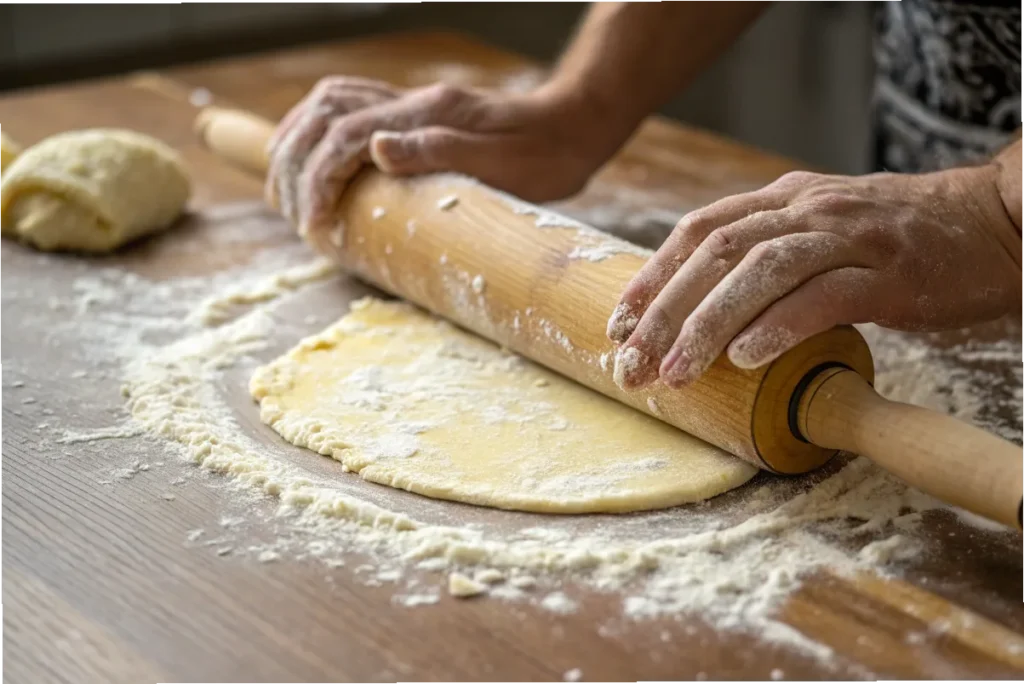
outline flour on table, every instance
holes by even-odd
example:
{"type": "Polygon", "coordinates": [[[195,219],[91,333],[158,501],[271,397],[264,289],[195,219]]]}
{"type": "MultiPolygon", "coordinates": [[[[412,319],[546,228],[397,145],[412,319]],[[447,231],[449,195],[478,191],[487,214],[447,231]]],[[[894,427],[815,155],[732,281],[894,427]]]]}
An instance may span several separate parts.
{"type": "Polygon", "coordinates": [[[202,302],[192,315],[194,319],[206,325],[214,325],[224,322],[238,307],[271,300],[307,284],[321,280],[340,272],[340,268],[328,259],[319,259],[313,262],[305,264],[271,275],[255,285],[249,285],[211,296],[202,302]]]}
{"type": "Polygon", "coordinates": [[[454,572],[449,575],[448,582],[448,590],[451,595],[460,598],[467,598],[479,595],[485,593],[488,587],[485,583],[478,581],[458,572],[454,572]]]}
{"type": "Polygon", "coordinates": [[[484,290],[486,286],[486,282],[482,275],[477,274],[472,280],[471,283],[472,290],[477,294],[483,294],[484,290]]]}
{"type": "Polygon", "coordinates": [[[574,612],[578,606],[576,602],[561,592],[554,592],[546,596],[541,600],[540,605],[548,610],[557,613],[566,614],[574,612]]]}
{"type": "MultiPolygon", "coordinates": [[[[807,576],[825,571],[846,578],[865,570],[898,574],[902,561],[872,552],[898,533],[912,550],[922,545],[916,528],[923,514],[942,507],[863,459],[838,461],[813,476],[791,479],[762,476],[707,503],[625,516],[551,516],[500,512],[450,504],[375,485],[339,470],[341,464],[281,443],[274,435],[254,433],[255,409],[245,408],[243,386],[255,367],[269,362],[302,336],[318,332],[300,323],[309,312],[336,319],[344,315],[343,304],[329,297],[330,277],[253,300],[212,328],[203,322],[203,302],[261,288],[277,274],[309,268],[302,251],[276,249],[227,274],[156,281],[113,269],[82,269],[78,287],[61,292],[68,315],[48,335],[81,355],[74,360],[90,368],[90,378],[120,377],[134,424],[146,430],[146,439],[165,446],[169,460],[194,464],[196,485],[214,487],[225,512],[246,522],[214,532],[210,547],[202,547],[203,530],[188,532],[190,548],[226,549],[227,562],[254,562],[266,549],[281,554],[278,563],[317,562],[329,573],[346,573],[356,583],[375,578],[375,572],[352,575],[349,568],[364,564],[403,574],[391,587],[395,606],[428,609],[447,591],[448,576],[456,571],[470,578],[489,568],[508,576],[479,599],[530,603],[543,611],[542,599],[556,592],[599,592],[615,598],[623,620],[699,618],[714,629],[742,631],[834,664],[840,661],[812,635],[799,632],[780,619],[780,608],[807,576]],[[254,532],[273,531],[273,540],[258,552],[249,552],[254,532]],[[90,292],[112,288],[120,297],[96,296],[87,308],[79,305],[90,292]],[[275,501],[273,518],[264,520],[260,502],[275,501]],[[520,594],[494,592],[505,585],[520,594]]],[[[935,348],[908,336],[862,325],[877,360],[876,386],[891,398],[927,405],[1020,441],[1021,385],[1020,345],[1017,341],[935,348]]],[[[110,496],[142,477],[148,486],[180,480],[171,467],[142,471],[140,461],[110,464],[134,473],[129,480],[111,479],[110,496]]],[[[974,524],[970,530],[1012,550],[1016,537],[974,524]]],[[[2,300],[35,300],[37,292],[5,286],[2,300]]],[[[25,371],[5,361],[5,371],[30,380],[25,371]]],[[[87,441],[73,444],[76,450],[109,443],[87,441]]],[[[78,428],[69,425],[56,427],[57,436],[78,428]]],[[[417,435],[415,425],[406,425],[404,434],[417,435]]],[[[374,398],[367,388],[361,397],[371,404],[374,398]]]]}

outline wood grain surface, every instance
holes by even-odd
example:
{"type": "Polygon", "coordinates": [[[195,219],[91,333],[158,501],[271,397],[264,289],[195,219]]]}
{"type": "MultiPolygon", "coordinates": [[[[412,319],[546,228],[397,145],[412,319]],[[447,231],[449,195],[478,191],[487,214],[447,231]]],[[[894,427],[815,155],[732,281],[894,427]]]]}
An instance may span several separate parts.
{"type": "MultiPolygon", "coordinates": [[[[260,206],[261,182],[218,161],[195,142],[191,128],[196,109],[188,102],[197,87],[210,90],[216,102],[278,118],[320,77],[334,73],[360,74],[406,84],[426,83],[462,64],[459,78],[487,86],[533,77],[536,68],[515,57],[447,34],[409,34],[233,60],[78,85],[11,94],[0,100],[0,121],[5,131],[26,145],[61,130],[98,125],[126,126],[158,136],[183,151],[196,180],[192,214],[173,231],[106,258],[42,257],[5,240],[2,250],[3,328],[3,471],[5,680],[10,682],[542,680],[558,679],[578,666],[587,680],[768,678],[774,668],[792,679],[869,677],[1017,679],[1024,675],[1024,616],[1020,536],[965,526],[945,512],[925,516],[927,552],[909,566],[902,580],[813,576],[782,610],[785,621],[837,652],[833,667],[750,635],[718,632],[694,616],[598,628],[619,612],[621,598],[580,590],[581,610],[560,616],[524,605],[449,599],[414,611],[393,606],[389,587],[364,587],[348,566],[327,572],[319,562],[295,561],[263,564],[185,540],[190,529],[219,529],[229,512],[224,480],[168,458],[157,476],[137,475],[121,485],[102,485],[114,457],[155,460],[161,452],[143,436],[68,446],[47,437],[52,424],[82,429],[107,426],[123,415],[118,376],[111,368],[91,368],[84,379],[72,374],[89,363],[80,345],[50,333],[61,321],[60,298],[79,277],[111,265],[150,277],[212,274],[250,259],[257,251],[295,244],[294,233],[260,206]],[[241,214],[260,226],[251,239],[225,244],[210,237],[241,214]],[[167,499],[169,479],[184,478],[167,499]]],[[[652,119],[581,196],[559,207],[584,219],[611,203],[622,208],[623,230],[650,244],[686,209],[766,183],[795,165],[708,134],[652,119]]],[[[1003,322],[928,338],[935,347],[1020,336],[1019,323],[1003,322]]],[[[253,545],[272,533],[273,499],[251,501],[252,523],[236,533],[253,545]]],[[[1019,396],[999,396],[995,388],[986,414],[992,423],[1019,431],[1019,396]]],[[[370,289],[347,279],[314,303],[334,313],[370,289]]],[[[270,440],[242,390],[243,428],[270,440]]],[[[1012,367],[987,365],[984,372],[1012,378],[1012,367]]]]}

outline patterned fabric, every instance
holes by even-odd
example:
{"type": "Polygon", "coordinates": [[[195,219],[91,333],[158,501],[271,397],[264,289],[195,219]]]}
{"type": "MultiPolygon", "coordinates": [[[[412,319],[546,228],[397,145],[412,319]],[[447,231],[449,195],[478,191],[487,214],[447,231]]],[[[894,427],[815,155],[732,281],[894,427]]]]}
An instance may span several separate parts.
{"type": "Polygon", "coordinates": [[[989,156],[1008,143],[1021,125],[1021,6],[1019,1],[906,0],[880,3],[876,10],[874,121],[876,134],[876,165],[882,169],[901,172],[918,172],[974,163],[989,156]]]}

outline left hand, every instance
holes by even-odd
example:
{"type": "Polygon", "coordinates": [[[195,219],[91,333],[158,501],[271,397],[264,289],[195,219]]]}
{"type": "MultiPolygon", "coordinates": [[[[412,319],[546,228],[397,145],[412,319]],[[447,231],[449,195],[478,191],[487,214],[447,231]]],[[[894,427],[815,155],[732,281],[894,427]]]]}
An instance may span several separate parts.
{"type": "Polygon", "coordinates": [[[828,176],[803,172],[789,173],[761,190],[726,198],[685,216],[662,247],[631,281],[609,322],[608,337],[621,344],[616,375],[625,389],[638,389],[660,378],[671,387],[683,386],[698,378],[724,350],[739,368],[755,368],[768,363],[806,339],[839,324],[870,322],[901,330],[931,330],[956,327],[996,318],[1021,306],[1020,244],[995,187],[994,170],[979,166],[921,175],[876,174],[859,177],[828,176]],[[999,240],[999,233],[1008,230],[1016,240],[1017,257],[999,240]],[[631,346],[639,352],[623,356],[631,346]]]}

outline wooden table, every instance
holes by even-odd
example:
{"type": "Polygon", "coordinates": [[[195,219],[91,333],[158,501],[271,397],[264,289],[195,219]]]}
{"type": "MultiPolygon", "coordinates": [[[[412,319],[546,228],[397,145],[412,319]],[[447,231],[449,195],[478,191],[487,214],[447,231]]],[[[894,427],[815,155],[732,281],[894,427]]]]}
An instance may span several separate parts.
{"type": "MultiPolygon", "coordinates": [[[[323,75],[348,72],[414,86],[441,78],[480,85],[527,84],[540,76],[537,68],[516,57],[454,35],[427,33],[369,39],[22,93],[0,99],[0,121],[9,134],[27,145],[60,130],[102,125],[128,126],[157,136],[182,150],[195,175],[194,223],[105,259],[42,258],[15,244],[3,244],[4,614],[6,673],[10,682],[498,679],[515,680],[557,679],[582,664],[585,679],[765,678],[777,667],[789,678],[886,677],[1024,677],[1024,620],[1020,537],[965,528],[948,513],[927,517],[929,551],[901,582],[849,583],[826,576],[811,579],[783,610],[786,621],[832,647],[840,656],[835,669],[748,636],[715,632],[697,622],[640,622],[611,634],[596,627],[618,604],[611,597],[593,594],[578,613],[562,616],[494,601],[442,603],[413,611],[393,607],[389,590],[360,587],[345,568],[325,576],[322,567],[303,562],[262,564],[215,556],[211,549],[181,543],[191,528],[216,528],[224,512],[218,491],[200,478],[176,488],[174,501],[160,499],[164,486],[141,476],[111,492],[95,476],[114,450],[146,451],[147,441],[132,437],[73,450],[45,437],[50,424],[81,428],[107,425],[122,408],[115,376],[98,371],[89,382],[69,380],[77,345],[58,347],[48,333],[62,315],[41,305],[76,275],[115,265],[149,275],[210,273],[247,259],[252,246],[208,249],[217,219],[202,220],[205,210],[230,202],[248,203],[259,213],[261,181],[225,165],[196,145],[191,128],[196,109],[188,100],[211,92],[219,104],[240,106],[277,119],[323,75]],[[942,619],[952,627],[911,644],[905,637],[942,619]]],[[[637,241],[655,244],[682,212],[720,197],[759,186],[794,167],[794,163],[656,118],[650,121],[582,195],[561,208],[601,224],[615,223],[637,241]],[[609,204],[622,208],[614,217],[594,213],[609,204]]],[[[1000,323],[931,339],[940,347],[979,338],[1020,337],[1017,323],[1000,323]]],[[[1019,394],[1004,401],[992,420],[1019,433],[1019,394]]],[[[282,225],[270,240],[290,245],[296,238],[282,225]]],[[[367,290],[350,282],[347,298],[367,290]]],[[[253,504],[269,513],[272,500],[253,504]]]]}

